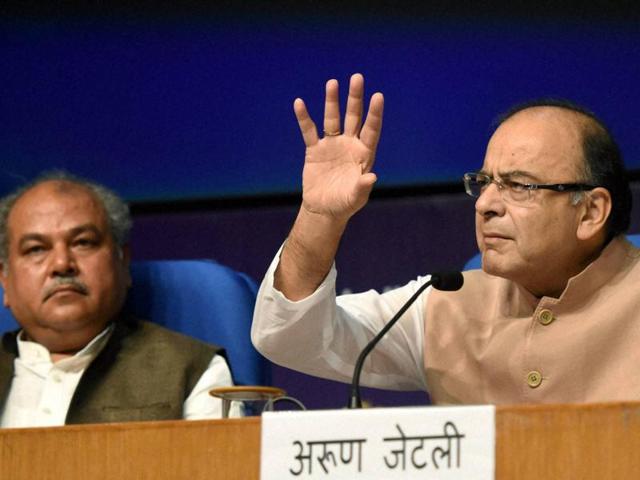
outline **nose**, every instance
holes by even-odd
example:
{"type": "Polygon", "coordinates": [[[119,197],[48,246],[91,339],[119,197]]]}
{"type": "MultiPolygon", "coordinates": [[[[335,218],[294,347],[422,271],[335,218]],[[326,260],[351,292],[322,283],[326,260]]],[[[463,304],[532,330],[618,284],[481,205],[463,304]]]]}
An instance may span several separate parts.
{"type": "Polygon", "coordinates": [[[475,208],[477,214],[484,217],[501,216],[505,214],[505,207],[501,192],[498,186],[495,182],[491,182],[482,192],[476,201],[475,208]]]}
{"type": "Polygon", "coordinates": [[[65,245],[60,245],[52,248],[51,267],[51,276],[75,276],[78,272],[76,260],[71,250],[65,245]]]}

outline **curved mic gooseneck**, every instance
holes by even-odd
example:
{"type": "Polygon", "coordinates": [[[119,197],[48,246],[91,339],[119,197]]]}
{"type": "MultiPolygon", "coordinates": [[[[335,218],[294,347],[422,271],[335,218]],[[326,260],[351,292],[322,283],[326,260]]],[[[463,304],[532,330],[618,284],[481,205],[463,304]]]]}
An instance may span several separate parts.
{"type": "Polygon", "coordinates": [[[432,286],[436,289],[444,291],[455,291],[461,288],[463,284],[463,276],[459,271],[453,272],[442,272],[432,274],[430,279],[422,285],[400,309],[394,316],[366,346],[360,354],[355,364],[351,387],[351,393],[348,407],[352,409],[357,408],[362,408],[360,393],[360,377],[365,359],[383,337],[414,302],[417,298],[427,287],[432,286]]]}

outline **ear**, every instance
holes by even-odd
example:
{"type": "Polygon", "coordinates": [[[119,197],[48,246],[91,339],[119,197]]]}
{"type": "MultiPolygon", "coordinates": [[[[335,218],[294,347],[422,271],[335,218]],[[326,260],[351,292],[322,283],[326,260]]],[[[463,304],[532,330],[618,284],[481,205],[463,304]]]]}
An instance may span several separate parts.
{"type": "Polygon", "coordinates": [[[7,278],[5,270],[5,263],[1,262],[0,263],[0,284],[2,285],[3,291],[3,305],[8,308],[10,306],[9,297],[7,290],[7,278]]]}
{"type": "Polygon", "coordinates": [[[580,214],[577,232],[578,239],[583,240],[589,240],[600,234],[604,234],[606,228],[606,224],[611,212],[612,206],[612,201],[610,193],[606,188],[599,187],[584,193],[585,197],[580,203],[580,214]]]}

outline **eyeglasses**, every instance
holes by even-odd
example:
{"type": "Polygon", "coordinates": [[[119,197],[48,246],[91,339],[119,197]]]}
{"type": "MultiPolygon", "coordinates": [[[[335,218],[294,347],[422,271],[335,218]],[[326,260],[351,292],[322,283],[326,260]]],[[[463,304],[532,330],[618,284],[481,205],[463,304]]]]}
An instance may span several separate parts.
{"type": "Polygon", "coordinates": [[[465,173],[463,179],[466,193],[473,197],[479,197],[492,182],[496,184],[501,194],[503,199],[518,202],[523,202],[531,199],[535,190],[542,189],[550,190],[558,192],[565,192],[588,191],[598,187],[593,185],[577,183],[549,184],[530,184],[517,182],[509,179],[499,180],[482,173],[465,173]]]}

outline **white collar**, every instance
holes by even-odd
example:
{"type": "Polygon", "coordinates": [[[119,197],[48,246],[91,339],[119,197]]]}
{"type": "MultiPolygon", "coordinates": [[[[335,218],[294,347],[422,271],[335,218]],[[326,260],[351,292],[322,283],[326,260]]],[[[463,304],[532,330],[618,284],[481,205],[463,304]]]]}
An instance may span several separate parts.
{"type": "MultiPolygon", "coordinates": [[[[72,356],[56,362],[56,367],[62,370],[69,371],[79,371],[84,369],[95,359],[105,346],[114,329],[114,324],[112,323],[95,337],[81,350],[76,353],[72,356]]],[[[17,336],[17,344],[20,360],[26,367],[52,366],[51,356],[49,350],[41,344],[24,339],[24,332],[22,329],[17,336]]]]}

